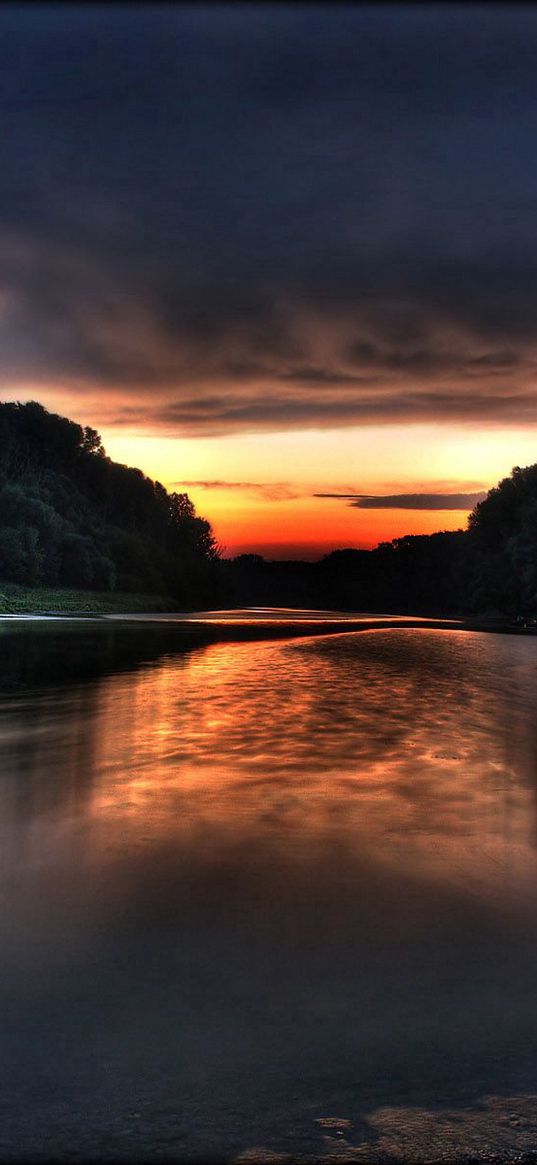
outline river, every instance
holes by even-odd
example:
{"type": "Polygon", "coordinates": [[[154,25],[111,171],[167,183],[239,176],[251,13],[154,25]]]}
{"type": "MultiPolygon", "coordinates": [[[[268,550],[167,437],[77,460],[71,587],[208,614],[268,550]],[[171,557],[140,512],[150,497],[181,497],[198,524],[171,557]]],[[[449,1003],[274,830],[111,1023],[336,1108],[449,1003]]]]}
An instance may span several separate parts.
{"type": "Polygon", "coordinates": [[[498,1154],[505,1159],[537,1146],[537,640],[522,636],[391,625],[341,634],[242,642],[204,642],[183,633],[179,621],[4,622],[0,625],[1,989],[0,1157],[11,1160],[291,1161],[297,1158],[456,1160],[498,1154]]]}

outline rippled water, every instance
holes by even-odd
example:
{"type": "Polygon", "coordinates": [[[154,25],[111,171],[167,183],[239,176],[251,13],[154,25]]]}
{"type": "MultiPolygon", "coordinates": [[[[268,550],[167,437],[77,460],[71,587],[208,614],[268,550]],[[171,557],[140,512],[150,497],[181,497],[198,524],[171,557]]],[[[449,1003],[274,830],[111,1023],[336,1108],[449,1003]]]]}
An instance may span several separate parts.
{"type": "Polygon", "coordinates": [[[368,1162],[384,1152],[421,1155],[432,1111],[449,1160],[462,1154],[478,1112],[477,1146],[514,1151],[534,1136],[532,1096],[537,1090],[537,643],[534,639],[443,630],[393,628],[285,641],[198,644],[163,626],[4,626],[0,632],[0,817],[2,868],[0,981],[4,1030],[0,1074],[0,1156],[15,1158],[235,1159],[249,1153],[322,1156],[336,1149],[368,1162]]]}

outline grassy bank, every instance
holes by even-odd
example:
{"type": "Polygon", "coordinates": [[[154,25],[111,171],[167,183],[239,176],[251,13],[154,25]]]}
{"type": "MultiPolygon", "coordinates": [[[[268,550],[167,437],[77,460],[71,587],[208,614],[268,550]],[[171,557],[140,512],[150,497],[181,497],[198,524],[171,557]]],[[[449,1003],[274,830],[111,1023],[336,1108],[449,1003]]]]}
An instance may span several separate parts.
{"type": "Polygon", "coordinates": [[[5,614],[101,614],[172,611],[178,607],[172,598],[166,596],[118,592],[99,592],[60,588],[33,588],[22,585],[0,581],[0,615],[5,614]]]}

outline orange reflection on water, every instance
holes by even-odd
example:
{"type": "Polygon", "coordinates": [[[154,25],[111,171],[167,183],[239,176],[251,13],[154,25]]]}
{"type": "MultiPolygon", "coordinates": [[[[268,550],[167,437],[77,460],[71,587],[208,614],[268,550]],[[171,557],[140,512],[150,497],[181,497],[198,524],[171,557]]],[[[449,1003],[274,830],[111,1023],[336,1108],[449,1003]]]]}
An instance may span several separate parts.
{"type": "Polygon", "coordinates": [[[169,653],[152,662],[78,686],[11,700],[3,712],[0,758],[6,776],[1,791],[6,846],[14,845],[18,862],[45,863],[66,844],[75,848],[78,865],[108,866],[130,850],[141,852],[166,842],[178,855],[230,853],[237,845],[284,862],[287,868],[320,862],[319,848],[347,856],[454,882],[482,894],[515,896],[536,885],[535,822],[537,644],[534,640],[451,631],[392,629],[280,642],[222,643],[169,653]],[[21,831],[13,841],[13,821],[18,820],[21,831]]]}
{"type": "Polygon", "coordinates": [[[112,859],[116,848],[175,838],[179,847],[251,845],[286,850],[288,860],[311,860],[315,844],[337,844],[352,852],[375,854],[376,861],[420,870],[498,894],[535,877],[534,816],[535,734],[528,669],[535,681],[535,643],[506,637],[412,630],[331,637],[307,642],[215,644],[186,656],[172,656],[139,672],[112,677],[100,686],[91,806],[94,859],[112,859]]]}
{"type": "Polygon", "coordinates": [[[161,1159],[162,1130],[178,1129],[191,1159],[236,1158],[244,1145],[279,1146],[279,1126],[299,1130],[305,1158],[314,1117],[344,1116],[359,1130],[360,1114],[389,1105],[429,1105],[441,1098],[466,1105],[485,1095],[513,1095],[534,1082],[537,1021],[535,1016],[537,868],[536,858],[537,648],[536,639],[424,629],[395,629],[274,642],[227,643],[198,647],[151,625],[149,641],[133,627],[117,632],[100,625],[92,664],[90,641],[70,630],[20,633],[20,653],[3,641],[4,681],[11,658],[11,689],[0,698],[0,828],[3,843],[0,980],[9,1006],[4,1094],[18,1088],[10,1145],[19,1146],[28,1122],[34,1147],[54,1142],[70,1157],[63,1106],[57,1121],[56,1096],[89,1122],[92,1146],[110,1144],[108,1113],[116,1113],[117,1145],[131,1126],[134,1156],[161,1159]],[[35,681],[40,658],[48,665],[45,685],[35,681]],[[75,680],[61,678],[72,650],[75,680]],[[29,1123],[28,1078],[37,1081],[29,1123]],[[35,1048],[39,1041],[47,1053],[40,1068],[35,1048]],[[86,659],[85,681],[75,675],[86,659]]]}

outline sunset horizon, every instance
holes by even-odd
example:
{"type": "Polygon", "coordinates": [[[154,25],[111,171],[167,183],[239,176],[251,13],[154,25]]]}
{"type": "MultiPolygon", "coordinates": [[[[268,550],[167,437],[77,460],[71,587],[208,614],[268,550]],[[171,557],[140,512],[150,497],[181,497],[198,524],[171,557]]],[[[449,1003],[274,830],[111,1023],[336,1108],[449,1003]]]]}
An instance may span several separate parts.
{"type": "MultiPolygon", "coordinates": [[[[336,549],[370,549],[399,537],[465,529],[470,511],[517,465],[525,466],[537,460],[537,434],[516,430],[443,429],[440,441],[433,425],[375,428],[360,429],[260,432],[217,438],[164,436],[117,426],[101,426],[96,408],[82,414],[76,399],[41,391],[40,404],[83,425],[89,425],[99,431],[107,454],[119,463],[138,469],[170,491],[187,492],[200,515],[209,520],[224,558],[251,553],[270,559],[315,561],[336,549]],[[447,473],[455,447],[460,461],[480,477],[413,477],[411,451],[421,448],[422,464],[432,473],[435,466],[447,473]],[[353,446],[361,451],[366,467],[362,477],[353,480],[338,466],[338,454],[348,459],[353,446]],[[376,462],[379,448],[386,449],[386,463],[407,473],[388,478],[376,462]],[[272,465],[283,474],[293,459],[293,474],[267,480],[272,465]],[[208,476],[173,476],[181,466],[193,473],[201,468],[208,476]],[[240,470],[240,480],[217,475],[219,470],[240,470]],[[255,469],[263,461],[264,480],[255,480],[255,469]],[[313,476],[316,462],[322,463],[325,475],[313,476]]],[[[19,396],[6,394],[4,400],[23,401],[19,396]]]]}

